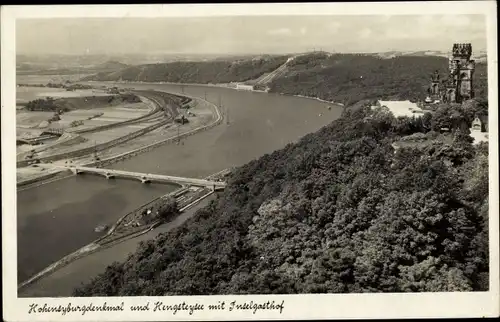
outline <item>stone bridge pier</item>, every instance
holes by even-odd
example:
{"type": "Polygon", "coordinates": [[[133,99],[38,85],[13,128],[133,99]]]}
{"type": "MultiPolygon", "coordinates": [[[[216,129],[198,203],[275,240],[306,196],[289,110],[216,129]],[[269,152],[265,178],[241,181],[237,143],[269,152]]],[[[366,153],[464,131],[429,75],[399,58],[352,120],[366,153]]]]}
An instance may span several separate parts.
{"type": "Polygon", "coordinates": [[[115,177],[115,175],[111,173],[107,172],[105,175],[106,179],[114,179],[115,177]]]}
{"type": "Polygon", "coordinates": [[[144,176],[140,177],[140,179],[141,183],[146,184],[152,183],[151,182],[151,180],[145,176],[144,176]]]}
{"type": "Polygon", "coordinates": [[[76,168],[70,168],[71,172],[76,175],[83,173],[83,171],[82,171],[75,167],[76,168]]]}

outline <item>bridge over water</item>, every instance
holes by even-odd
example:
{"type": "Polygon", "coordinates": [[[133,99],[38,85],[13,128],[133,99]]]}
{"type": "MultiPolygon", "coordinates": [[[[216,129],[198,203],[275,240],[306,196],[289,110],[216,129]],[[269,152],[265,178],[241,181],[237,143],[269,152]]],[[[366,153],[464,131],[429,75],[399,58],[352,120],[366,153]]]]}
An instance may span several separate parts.
{"type": "Polygon", "coordinates": [[[109,179],[116,178],[129,178],[136,179],[144,183],[158,182],[173,183],[181,185],[185,185],[211,188],[215,190],[223,189],[227,184],[224,182],[211,180],[192,178],[155,174],[135,172],[125,171],[119,170],[98,168],[78,166],[69,166],[49,164],[39,164],[38,167],[49,168],[56,168],[69,170],[76,174],[90,173],[99,174],[109,179]]]}

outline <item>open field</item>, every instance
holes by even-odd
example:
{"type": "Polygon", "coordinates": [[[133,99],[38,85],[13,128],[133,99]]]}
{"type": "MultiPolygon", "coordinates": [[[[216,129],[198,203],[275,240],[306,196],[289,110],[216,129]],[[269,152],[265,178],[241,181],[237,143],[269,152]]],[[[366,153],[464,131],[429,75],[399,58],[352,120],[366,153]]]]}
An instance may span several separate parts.
{"type": "Polygon", "coordinates": [[[27,128],[33,128],[37,127],[44,121],[46,121],[51,118],[54,114],[53,112],[35,111],[17,111],[16,116],[16,124],[18,128],[26,129],[27,128]]]}
{"type": "Polygon", "coordinates": [[[187,117],[190,122],[179,127],[175,125],[163,127],[148,133],[138,138],[112,148],[99,154],[103,158],[122,153],[138,148],[145,145],[154,143],[167,138],[172,137],[177,135],[177,133],[181,134],[210,123],[214,119],[213,110],[208,104],[200,100],[199,100],[197,105],[189,110],[197,116],[193,117],[187,117]]]}

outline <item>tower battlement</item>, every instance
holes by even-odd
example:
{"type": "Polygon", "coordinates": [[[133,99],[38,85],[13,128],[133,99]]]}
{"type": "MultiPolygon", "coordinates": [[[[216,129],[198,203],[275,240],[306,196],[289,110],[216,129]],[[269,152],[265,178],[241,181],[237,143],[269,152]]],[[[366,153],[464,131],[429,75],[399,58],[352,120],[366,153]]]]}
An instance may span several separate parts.
{"type": "Polygon", "coordinates": [[[463,57],[469,59],[472,54],[472,45],[469,43],[461,43],[459,44],[454,44],[452,50],[452,52],[453,56],[458,57],[463,57]]]}
{"type": "Polygon", "coordinates": [[[452,52],[449,58],[449,70],[448,79],[440,81],[438,72],[435,72],[431,77],[430,87],[428,88],[429,98],[435,100],[446,102],[459,103],[469,99],[474,98],[473,75],[475,70],[475,61],[470,59],[472,52],[472,45],[469,43],[455,43],[452,48],[452,52]]]}

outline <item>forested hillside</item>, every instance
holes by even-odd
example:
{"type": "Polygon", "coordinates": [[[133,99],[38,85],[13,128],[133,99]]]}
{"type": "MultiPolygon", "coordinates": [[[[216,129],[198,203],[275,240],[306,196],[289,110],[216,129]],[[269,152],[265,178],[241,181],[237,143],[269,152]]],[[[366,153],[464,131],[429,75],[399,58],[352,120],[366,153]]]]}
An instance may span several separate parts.
{"type": "MultiPolygon", "coordinates": [[[[172,295],[230,294],[396,292],[487,290],[488,286],[488,151],[486,144],[472,146],[468,134],[457,129],[448,137],[428,130],[433,121],[430,113],[420,120],[405,118],[396,119],[385,109],[373,111],[362,105],[355,109],[348,109],[340,119],[293,144],[236,169],[223,195],[182,226],[145,243],[123,263],[115,263],[94,280],[75,291],[76,296],[172,295]],[[407,135],[414,135],[402,141],[416,140],[414,144],[400,145],[396,151],[394,145],[407,135]]],[[[353,71],[353,80],[360,75],[353,71]]]]}
{"type": "MultiPolygon", "coordinates": [[[[423,99],[430,84],[430,76],[435,70],[439,71],[443,79],[448,77],[448,58],[433,56],[399,56],[387,59],[372,55],[350,54],[334,54],[330,56],[323,53],[301,56],[293,62],[286,73],[272,82],[270,86],[271,91],[285,94],[310,96],[343,103],[348,105],[362,99],[407,99],[414,100],[423,99]]],[[[487,99],[487,69],[485,63],[477,63],[474,78],[475,96],[481,99],[487,99]]]]}
{"type": "Polygon", "coordinates": [[[258,78],[263,74],[272,71],[282,64],[287,60],[287,56],[267,56],[254,59],[238,60],[233,61],[221,60],[202,62],[178,62],[153,64],[134,66],[115,72],[109,73],[102,73],[84,78],[86,80],[115,81],[121,79],[125,81],[166,82],[195,83],[218,83],[241,82],[258,78]]]}
{"type": "MultiPolygon", "coordinates": [[[[397,56],[389,59],[367,54],[331,54],[318,52],[297,57],[289,66],[284,74],[270,82],[270,91],[284,94],[316,97],[349,105],[363,99],[399,99],[422,100],[427,94],[427,89],[430,84],[430,76],[435,70],[439,71],[443,79],[448,76],[448,58],[434,56],[397,56]]],[[[83,78],[86,80],[115,81],[120,80],[127,81],[166,82],[193,83],[218,83],[241,82],[256,79],[265,73],[273,71],[287,60],[288,56],[266,56],[261,58],[232,61],[220,60],[204,62],[178,62],[133,66],[114,72],[105,72],[83,78]]],[[[476,97],[483,100],[487,100],[487,69],[485,63],[477,63],[474,78],[476,97]]]]}

